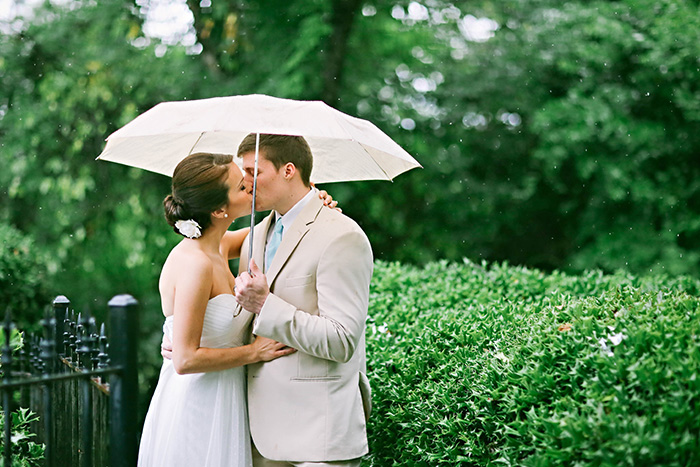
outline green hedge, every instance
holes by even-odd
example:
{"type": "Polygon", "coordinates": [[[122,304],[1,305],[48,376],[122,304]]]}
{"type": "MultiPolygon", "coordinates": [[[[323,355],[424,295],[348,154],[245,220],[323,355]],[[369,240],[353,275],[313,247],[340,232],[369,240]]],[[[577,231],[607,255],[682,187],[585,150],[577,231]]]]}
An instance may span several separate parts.
{"type": "Polygon", "coordinates": [[[377,262],[372,286],[368,330],[369,373],[373,389],[374,408],[369,427],[370,450],[366,466],[431,466],[464,465],[573,466],[700,465],[700,320],[698,316],[700,281],[686,277],[633,277],[623,273],[608,275],[592,271],[577,277],[497,264],[477,265],[466,261],[462,264],[439,262],[421,268],[377,262]]]}

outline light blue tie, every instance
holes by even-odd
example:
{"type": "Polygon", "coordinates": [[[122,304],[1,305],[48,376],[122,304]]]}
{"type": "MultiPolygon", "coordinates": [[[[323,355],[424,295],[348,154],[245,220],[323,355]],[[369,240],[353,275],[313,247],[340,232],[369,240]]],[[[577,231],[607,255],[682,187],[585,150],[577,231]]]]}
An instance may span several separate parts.
{"type": "Polygon", "coordinates": [[[274,229],[270,239],[267,244],[265,256],[265,271],[267,271],[281,242],[283,233],[283,225],[281,219],[278,219],[274,227],[274,229]]]}

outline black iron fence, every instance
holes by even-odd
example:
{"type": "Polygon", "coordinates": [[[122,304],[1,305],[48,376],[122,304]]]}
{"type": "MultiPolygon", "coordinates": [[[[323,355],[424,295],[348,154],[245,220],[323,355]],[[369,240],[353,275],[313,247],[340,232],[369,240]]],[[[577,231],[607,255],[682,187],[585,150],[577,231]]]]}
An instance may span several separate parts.
{"type": "Polygon", "coordinates": [[[109,301],[109,319],[98,327],[95,319],[86,313],[76,314],[67,298],[59,295],[53,302],[53,307],[41,323],[42,335],[23,334],[23,345],[13,353],[10,342],[14,327],[9,309],[2,326],[5,340],[2,350],[2,378],[0,386],[4,416],[3,453],[0,465],[12,466],[12,452],[11,413],[20,407],[29,408],[40,417],[32,426],[32,430],[37,436],[37,441],[45,444],[44,466],[101,466],[124,467],[136,465],[138,445],[138,326],[137,301],[129,295],[117,295],[109,301]]]}

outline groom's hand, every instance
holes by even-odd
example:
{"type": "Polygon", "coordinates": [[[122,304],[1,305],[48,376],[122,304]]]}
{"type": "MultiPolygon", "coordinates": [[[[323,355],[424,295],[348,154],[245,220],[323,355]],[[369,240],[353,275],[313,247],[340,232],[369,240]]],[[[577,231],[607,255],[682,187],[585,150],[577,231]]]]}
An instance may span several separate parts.
{"type": "Polygon", "coordinates": [[[243,308],[252,313],[259,314],[269,293],[269,289],[266,277],[258,267],[252,258],[249,265],[250,273],[246,272],[241,273],[235,280],[235,296],[238,302],[243,308]]]}

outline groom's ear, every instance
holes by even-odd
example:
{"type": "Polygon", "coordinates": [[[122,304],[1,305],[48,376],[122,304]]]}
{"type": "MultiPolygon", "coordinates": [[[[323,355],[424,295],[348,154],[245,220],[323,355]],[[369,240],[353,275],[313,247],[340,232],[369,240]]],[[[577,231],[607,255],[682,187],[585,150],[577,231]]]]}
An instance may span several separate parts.
{"type": "Polygon", "coordinates": [[[297,174],[297,170],[295,166],[292,162],[288,162],[282,168],[283,172],[283,176],[286,180],[290,181],[293,177],[296,172],[297,174]]]}

